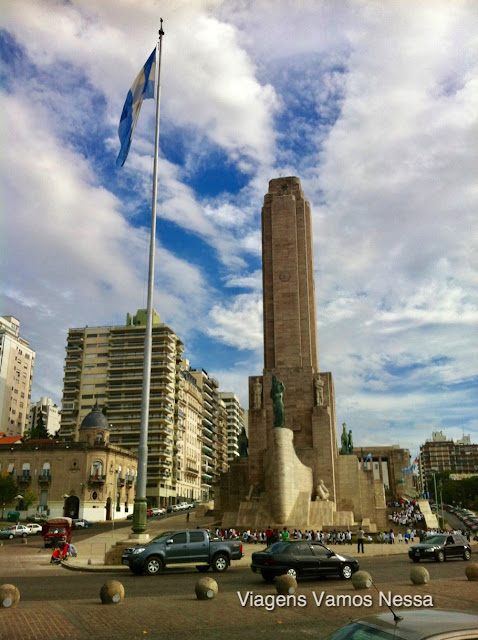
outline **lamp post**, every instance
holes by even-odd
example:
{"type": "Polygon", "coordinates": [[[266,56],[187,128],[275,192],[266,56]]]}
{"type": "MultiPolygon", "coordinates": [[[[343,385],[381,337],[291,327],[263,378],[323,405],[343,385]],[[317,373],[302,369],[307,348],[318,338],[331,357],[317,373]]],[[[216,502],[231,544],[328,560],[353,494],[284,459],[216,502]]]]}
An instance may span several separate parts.
{"type": "MultiPolygon", "coordinates": [[[[23,496],[21,495],[17,495],[16,498],[18,500],[23,500],[23,496]]],[[[17,512],[18,513],[17,520],[17,524],[19,523],[19,519],[20,517],[19,512],[19,508],[17,512]]]]}
{"type": "Polygon", "coordinates": [[[115,524],[115,514],[117,507],[117,486],[118,470],[117,468],[114,472],[114,502],[112,514],[112,534],[114,538],[115,524]]]}
{"type": "Polygon", "coordinates": [[[69,494],[63,494],[64,504],[63,508],[64,514],[63,514],[66,518],[68,515],[66,509],[66,501],[69,497],[69,494]]]}

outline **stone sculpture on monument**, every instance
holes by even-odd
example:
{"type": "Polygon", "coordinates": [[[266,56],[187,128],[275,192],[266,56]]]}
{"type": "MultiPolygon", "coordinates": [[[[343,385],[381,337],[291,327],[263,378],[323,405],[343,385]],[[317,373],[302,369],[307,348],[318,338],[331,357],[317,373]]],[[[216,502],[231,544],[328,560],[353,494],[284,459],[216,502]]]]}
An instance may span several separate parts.
{"type": "Polygon", "coordinates": [[[283,383],[279,380],[272,374],[272,386],[270,394],[272,399],[274,419],[274,427],[284,427],[284,404],[283,400],[285,388],[283,383]]]}

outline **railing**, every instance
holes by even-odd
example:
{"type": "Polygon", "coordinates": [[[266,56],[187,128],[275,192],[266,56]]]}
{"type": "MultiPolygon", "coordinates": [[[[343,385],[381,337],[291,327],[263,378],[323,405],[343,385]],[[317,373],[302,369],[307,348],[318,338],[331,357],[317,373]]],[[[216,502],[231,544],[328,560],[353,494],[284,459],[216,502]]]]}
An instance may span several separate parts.
{"type": "Polygon", "coordinates": [[[106,475],[98,474],[91,474],[89,478],[89,482],[92,484],[103,484],[106,480],[106,475]]]}

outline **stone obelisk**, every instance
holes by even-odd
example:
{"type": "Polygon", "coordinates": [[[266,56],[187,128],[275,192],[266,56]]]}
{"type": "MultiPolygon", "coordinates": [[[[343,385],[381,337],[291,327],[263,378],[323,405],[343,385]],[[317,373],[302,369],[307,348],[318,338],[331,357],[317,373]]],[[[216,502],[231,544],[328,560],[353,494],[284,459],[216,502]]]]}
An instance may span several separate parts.
{"type": "Polygon", "coordinates": [[[291,519],[294,508],[298,509],[299,492],[308,493],[307,504],[315,497],[315,488],[322,479],[329,492],[331,501],[335,500],[335,463],[337,456],[333,383],[330,373],[319,374],[313,256],[310,204],[305,200],[298,177],[271,179],[262,210],[263,289],[264,339],[264,375],[250,378],[249,447],[249,472],[252,485],[270,497],[272,516],[282,521],[286,512],[286,521],[291,519]],[[285,385],[284,401],[285,429],[288,434],[280,434],[273,426],[272,402],[270,396],[273,374],[285,385]],[[281,502],[282,489],[293,484],[297,486],[285,500],[281,502]],[[292,442],[293,460],[288,460],[285,449],[289,450],[292,442]],[[273,477],[275,472],[279,475],[276,482],[273,477]]]}

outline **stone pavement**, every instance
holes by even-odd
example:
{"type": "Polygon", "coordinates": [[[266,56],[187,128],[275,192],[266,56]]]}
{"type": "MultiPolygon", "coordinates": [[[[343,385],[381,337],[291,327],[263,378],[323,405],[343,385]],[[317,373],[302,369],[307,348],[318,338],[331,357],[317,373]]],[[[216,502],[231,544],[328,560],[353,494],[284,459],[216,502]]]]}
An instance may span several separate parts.
{"type": "MultiPolygon", "coordinates": [[[[199,576],[193,572],[180,577],[184,584],[184,592],[170,592],[167,586],[159,598],[148,593],[148,579],[144,578],[144,590],[139,597],[126,594],[125,600],[119,605],[104,606],[100,602],[98,585],[104,579],[129,579],[129,568],[120,566],[106,567],[102,564],[104,553],[111,543],[123,539],[130,529],[124,529],[113,536],[109,533],[97,535],[75,543],[79,551],[78,558],[67,561],[68,568],[102,573],[91,588],[92,596],[76,600],[71,596],[74,592],[75,574],[71,571],[70,587],[63,597],[49,601],[23,600],[14,608],[0,610],[0,640],[138,640],[142,638],[148,640],[223,640],[225,636],[235,636],[245,640],[255,640],[259,638],[278,640],[313,636],[320,640],[349,620],[378,611],[383,612],[385,606],[379,606],[377,592],[373,592],[373,606],[317,606],[314,602],[314,593],[324,591],[331,596],[347,595],[353,597],[358,594],[349,581],[300,582],[298,592],[307,598],[307,607],[292,605],[271,610],[248,603],[242,604],[233,582],[226,588],[225,576],[211,574],[220,584],[219,596],[214,600],[198,602],[194,594],[194,584],[199,576]]],[[[388,586],[396,596],[415,593],[432,595],[434,607],[464,610],[478,609],[478,584],[465,580],[463,563],[460,567],[460,577],[432,580],[426,585],[414,588],[409,581],[398,578],[388,586]]],[[[365,549],[364,560],[373,555],[406,554],[406,544],[389,545],[368,544],[365,549]]],[[[161,530],[185,528],[186,523],[183,515],[165,520],[148,522],[148,531],[153,535],[161,530]]],[[[275,594],[275,586],[252,580],[245,589],[251,589],[251,593],[270,598],[275,594]]],[[[44,572],[51,581],[57,576],[65,580],[64,568],[51,566],[44,557],[44,572]]],[[[249,566],[251,553],[263,545],[245,545],[245,557],[239,562],[244,566],[249,566]]],[[[355,556],[355,546],[338,545],[335,550],[355,556]]],[[[34,562],[32,556],[22,561],[23,575],[28,575],[28,562],[34,562]]],[[[189,527],[208,524],[190,517],[189,527]]],[[[478,547],[475,543],[474,554],[478,554],[478,547]]],[[[243,598],[246,593],[243,586],[241,593],[243,598]]],[[[0,573],[6,575],[1,566],[0,573]]]]}

